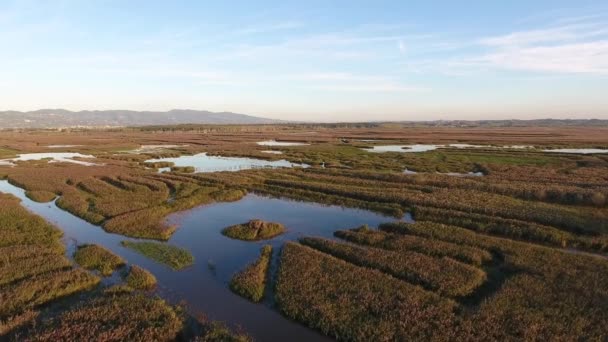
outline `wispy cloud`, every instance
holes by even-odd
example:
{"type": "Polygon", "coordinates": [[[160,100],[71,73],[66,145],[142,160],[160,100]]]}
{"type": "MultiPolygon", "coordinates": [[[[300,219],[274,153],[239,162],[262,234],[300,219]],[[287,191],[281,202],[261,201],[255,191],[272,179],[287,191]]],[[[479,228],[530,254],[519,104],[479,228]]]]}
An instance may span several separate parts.
{"type": "Polygon", "coordinates": [[[576,24],[517,32],[499,36],[485,38],[480,40],[480,44],[488,49],[488,51],[470,61],[500,68],[545,72],[608,74],[608,28],[601,23],[593,21],[581,22],[582,18],[579,18],[576,24]]]}

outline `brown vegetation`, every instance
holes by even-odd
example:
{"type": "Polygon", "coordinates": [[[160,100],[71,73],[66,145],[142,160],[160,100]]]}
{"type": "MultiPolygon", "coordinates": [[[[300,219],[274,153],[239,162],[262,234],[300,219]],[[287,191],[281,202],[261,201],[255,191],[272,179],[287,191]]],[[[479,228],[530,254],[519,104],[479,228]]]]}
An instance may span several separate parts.
{"type": "Polygon", "coordinates": [[[248,241],[267,240],[275,237],[284,233],[286,229],[281,223],[267,222],[260,220],[250,220],[249,222],[228,227],[222,230],[222,234],[231,238],[248,241]]]}

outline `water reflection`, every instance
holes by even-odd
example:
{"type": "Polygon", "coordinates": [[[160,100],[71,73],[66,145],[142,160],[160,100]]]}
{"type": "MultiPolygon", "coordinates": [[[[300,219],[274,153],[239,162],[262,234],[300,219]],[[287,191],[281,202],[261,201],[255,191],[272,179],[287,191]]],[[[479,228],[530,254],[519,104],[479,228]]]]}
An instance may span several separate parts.
{"type": "MultiPolygon", "coordinates": [[[[195,172],[209,172],[232,171],[237,171],[249,169],[264,168],[299,167],[306,168],[310,165],[293,163],[286,160],[271,161],[260,159],[237,157],[207,156],[206,152],[194,155],[169,158],[150,159],[145,162],[172,162],[175,166],[184,167],[190,166],[195,168],[195,172]]],[[[169,169],[164,168],[161,172],[169,169]]]]}
{"type": "MultiPolygon", "coordinates": [[[[274,308],[271,300],[258,304],[254,304],[232,293],[227,286],[232,275],[257,257],[261,246],[268,243],[275,247],[275,266],[280,248],[284,243],[306,235],[332,238],[335,230],[355,227],[364,224],[374,227],[383,222],[393,221],[393,218],[367,211],[266,197],[251,194],[236,202],[216,204],[198,207],[188,211],[172,215],[167,220],[172,224],[180,226],[168,243],[190,250],[195,257],[195,264],[187,269],[175,271],[121,246],[120,240],[137,240],[106,232],[100,227],[91,224],[60,209],[53,203],[36,203],[25,197],[24,190],[0,180],[0,191],[12,194],[20,198],[25,207],[63,229],[69,257],[73,253],[76,244],[97,243],[111,250],[132,264],[140,265],[154,274],[158,280],[158,295],[175,303],[186,300],[191,311],[206,313],[210,319],[224,321],[233,327],[240,326],[259,341],[276,340],[305,341],[330,340],[316,332],[285,318],[274,308]],[[283,223],[288,229],[287,233],[266,242],[248,242],[226,238],[219,232],[226,226],[244,222],[254,218],[283,223]]],[[[105,279],[105,283],[113,283],[116,279],[105,279]]],[[[407,215],[403,219],[411,222],[411,216],[407,215]]]]}

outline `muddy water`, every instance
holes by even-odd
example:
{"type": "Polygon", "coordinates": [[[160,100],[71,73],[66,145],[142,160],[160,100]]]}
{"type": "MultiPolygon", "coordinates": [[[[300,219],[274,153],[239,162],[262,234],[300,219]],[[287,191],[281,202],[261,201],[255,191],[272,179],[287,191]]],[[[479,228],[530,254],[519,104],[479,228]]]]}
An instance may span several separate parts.
{"type": "MultiPolygon", "coordinates": [[[[271,298],[260,304],[254,304],[232,293],[228,287],[228,282],[234,273],[256,258],[262,245],[268,243],[273,245],[276,253],[284,243],[306,235],[332,238],[333,231],[366,224],[374,226],[395,219],[367,211],[266,197],[251,194],[238,201],[230,203],[220,203],[200,207],[170,216],[167,221],[180,227],[168,243],[189,249],[195,257],[195,265],[178,272],[155,262],[121,246],[120,240],[137,240],[105,232],[102,228],[91,224],[60,209],[53,203],[36,203],[26,197],[23,190],[0,180],[0,192],[10,193],[20,198],[25,207],[61,228],[65,234],[64,238],[70,257],[77,244],[96,243],[104,246],[126,259],[129,263],[139,265],[149,270],[157,277],[159,285],[158,294],[174,303],[185,301],[193,313],[201,312],[207,314],[210,319],[223,321],[233,327],[241,327],[259,341],[281,340],[300,341],[321,341],[327,338],[310,329],[284,318],[274,307],[271,298]],[[289,230],[286,234],[264,242],[247,242],[230,239],[221,235],[220,230],[227,226],[248,221],[254,218],[283,223],[289,230]]],[[[403,220],[412,220],[409,215],[403,220]]]]}

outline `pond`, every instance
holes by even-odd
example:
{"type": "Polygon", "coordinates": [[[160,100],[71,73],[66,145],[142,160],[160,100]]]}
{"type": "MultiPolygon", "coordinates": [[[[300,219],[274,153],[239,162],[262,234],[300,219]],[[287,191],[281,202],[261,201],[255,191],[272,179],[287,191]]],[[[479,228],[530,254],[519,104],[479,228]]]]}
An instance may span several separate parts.
{"type": "Polygon", "coordinates": [[[279,155],[284,153],[280,151],[270,150],[262,150],[261,153],[272,154],[274,154],[279,155]]]}
{"type": "MultiPolygon", "coordinates": [[[[93,225],[60,209],[53,203],[36,203],[26,197],[23,190],[5,181],[0,181],[0,192],[10,193],[20,198],[25,207],[56,225],[64,231],[64,240],[69,248],[67,252],[70,258],[77,244],[94,243],[102,245],[125,259],[130,263],[146,268],[156,276],[159,285],[157,291],[160,296],[174,303],[186,301],[192,313],[203,312],[211,319],[223,321],[233,327],[240,326],[257,340],[323,341],[329,339],[310,329],[283,317],[273,306],[272,300],[268,299],[260,304],[254,304],[232,293],[228,286],[231,276],[257,258],[260,248],[265,244],[272,244],[276,251],[273,262],[276,269],[279,248],[287,241],[292,241],[306,235],[333,238],[334,230],[351,228],[365,224],[376,227],[379,223],[392,221],[396,219],[368,211],[267,197],[251,194],[238,201],[202,206],[184,212],[171,215],[168,219],[169,223],[178,225],[178,229],[168,243],[190,250],[195,257],[195,265],[177,272],[121,246],[120,241],[133,239],[105,232],[101,227],[93,225]],[[266,242],[248,242],[230,239],[222,235],[220,231],[227,226],[248,221],[255,218],[282,223],[288,228],[287,233],[266,242]]],[[[402,220],[411,221],[411,216],[407,215],[402,220]]]]}
{"type": "Polygon", "coordinates": [[[565,148],[561,149],[544,149],[543,152],[563,153],[584,154],[606,153],[608,153],[608,149],[604,149],[584,148],[565,148]]]}
{"type": "Polygon", "coordinates": [[[477,145],[462,143],[455,143],[444,145],[430,144],[397,145],[377,145],[370,148],[363,148],[365,151],[379,153],[389,152],[412,153],[432,151],[437,149],[444,148],[471,149],[478,149],[482,148],[491,149],[529,149],[534,148],[533,146],[521,145],[500,146],[482,145],[477,145]]]}
{"type": "Polygon", "coordinates": [[[374,146],[370,148],[364,148],[365,151],[377,153],[392,152],[410,153],[411,152],[415,153],[422,152],[431,151],[436,149],[440,147],[440,145],[433,145],[416,144],[412,145],[382,145],[374,146]]]}
{"type": "Polygon", "coordinates": [[[11,163],[15,161],[24,161],[39,160],[50,159],[51,162],[65,162],[88,166],[92,166],[99,165],[94,163],[77,160],[73,158],[95,158],[94,156],[88,155],[84,155],[79,153],[63,152],[54,153],[50,153],[35,153],[19,154],[17,158],[7,159],[1,160],[0,162],[7,162],[11,163]]]}
{"type": "Polygon", "coordinates": [[[310,144],[299,142],[280,142],[273,140],[269,140],[267,141],[263,141],[257,142],[258,145],[265,146],[306,146],[310,144]]]}
{"type": "MultiPolygon", "coordinates": [[[[195,172],[209,172],[232,171],[237,171],[249,169],[266,168],[280,168],[284,167],[288,168],[297,167],[308,168],[310,165],[293,163],[286,160],[281,160],[271,161],[260,159],[240,157],[209,156],[205,153],[201,153],[195,155],[170,158],[163,158],[146,160],[146,162],[172,162],[175,166],[184,167],[190,166],[195,168],[195,172]]],[[[168,171],[164,167],[161,171],[168,171]]]]}

